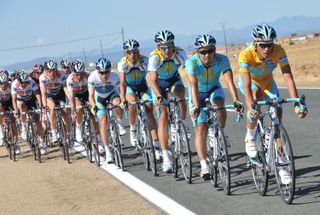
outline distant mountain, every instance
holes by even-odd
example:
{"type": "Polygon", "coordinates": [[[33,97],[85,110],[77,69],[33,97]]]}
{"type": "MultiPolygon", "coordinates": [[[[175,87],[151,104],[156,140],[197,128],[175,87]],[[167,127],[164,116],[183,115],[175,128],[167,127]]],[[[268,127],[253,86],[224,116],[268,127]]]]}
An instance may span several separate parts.
{"type": "MultiPolygon", "coordinates": [[[[225,30],[227,43],[230,44],[237,44],[250,41],[251,39],[250,35],[253,28],[256,24],[265,23],[270,25],[274,27],[279,37],[289,35],[294,33],[301,34],[311,32],[320,32],[320,16],[316,17],[300,16],[295,16],[293,17],[282,17],[274,21],[270,22],[265,22],[255,23],[251,25],[244,28],[239,29],[231,28],[225,30]]],[[[185,36],[187,35],[176,34],[176,44],[180,47],[186,50],[193,50],[193,42],[197,34],[185,36]]],[[[123,55],[122,47],[118,45],[107,49],[103,50],[105,56],[109,59],[114,63],[120,60],[123,55]]],[[[17,64],[5,66],[7,68],[30,68],[34,63],[44,62],[45,58],[38,58],[31,61],[18,63],[17,64]]],[[[142,47],[141,54],[148,55],[155,47],[153,39],[143,41],[139,41],[142,47]]],[[[97,49],[95,49],[86,52],[86,59],[87,63],[93,62],[101,56],[101,50],[97,49]]],[[[224,42],[223,29],[215,30],[208,32],[204,32],[212,34],[217,40],[217,45],[221,45],[225,43],[224,42]]],[[[75,58],[79,58],[84,59],[82,52],[75,52],[66,54],[59,57],[51,57],[54,59],[61,60],[61,57],[67,58],[71,55],[75,58]]]]}

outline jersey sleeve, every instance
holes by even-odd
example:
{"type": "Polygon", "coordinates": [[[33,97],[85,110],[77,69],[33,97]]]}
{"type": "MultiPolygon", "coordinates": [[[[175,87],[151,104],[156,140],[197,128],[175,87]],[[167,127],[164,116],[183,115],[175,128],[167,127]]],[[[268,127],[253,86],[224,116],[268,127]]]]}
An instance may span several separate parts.
{"type": "Polygon", "coordinates": [[[160,61],[159,56],[155,54],[151,56],[150,55],[148,62],[148,71],[156,71],[159,65],[160,61]]]}
{"type": "Polygon", "coordinates": [[[125,62],[122,60],[118,63],[117,68],[119,73],[124,73],[125,71],[125,62]]]}
{"type": "Polygon", "coordinates": [[[287,55],[284,49],[280,46],[279,48],[278,55],[278,59],[280,60],[278,60],[280,67],[283,67],[289,64],[287,55]]]}
{"type": "Polygon", "coordinates": [[[176,52],[176,56],[179,61],[184,68],[185,64],[187,57],[186,52],[183,50],[177,50],[176,52]]]}
{"type": "Polygon", "coordinates": [[[185,63],[185,70],[187,74],[195,74],[194,69],[195,69],[195,65],[193,63],[191,58],[190,58],[186,60],[185,63]]]}
{"type": "Polygon", "coordinates": [[[232,71],[231,67],[230,62],[227,56],[223,56],[221,63],[221,70],[222,68],[221,72],[224,72],[229,70],[232,71]]]}
{"type": "Polygon", "coordinates": [[[89,88],[93,88],[94,89],[95,88],[94,75],[95,72],[93,72],[93,74],[92,72],[88,78],[88,86],[89,88]]]}
{"type": "Polygon", "coordinates": [[[238,68],[239,72],[249,72],[249,69],[251,65],[250,64],[250,56],[249,58],[248,54],[246,50],[242,50],[239,55],[238,58],[238,68]]]}
{"type": "Polygon", "coordinates": [[[17,94],[17,88],[15,82],[13,82],[11,86],[11,94],[17,94]]]}

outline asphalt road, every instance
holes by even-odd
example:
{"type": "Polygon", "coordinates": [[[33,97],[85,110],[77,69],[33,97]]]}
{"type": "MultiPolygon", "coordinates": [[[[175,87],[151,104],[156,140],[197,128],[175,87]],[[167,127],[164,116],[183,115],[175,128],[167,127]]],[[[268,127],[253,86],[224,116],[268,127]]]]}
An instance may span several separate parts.
{"type": "MultiPolygon", "coordinates": [[[[252,177],[251,172],[246,165],[246,159],[244,151],[245,120],[239,123],[236,122],[236,115],[232,113],[228,114],[227,126],[225,131],[228,136],[232,146],[230,151],[231,159],[231,195],[227,196],[221,189],[213,187],[210,182],[205,182],[199,177],[200,171],[200,165],[194,147],[193,136],[191,142],[193,152],[193,177],[192,184],[187,184],[180,173],[180,178],[175,179],[172,175],[161,173],[156,177],[144,169],[142,157],[135,150],[130,147],[124,148],[124,159],[126,171],[173,199],[185,207],[197,214],[273,214],[319,214],[320,204],[320,128],[320,102],[319,90],[299,90],[299,94],[305,94],[309,110],[309,114],[306,119],[302,120],[298,119],[295,115],[291,104],[285,105],[284,110],[284,124],[290,136],[295,156],[296,174],[296,194],[294,199],[292,205],[285,205],[278,194],[274,175],[272,174],[269,183],[268,191],[266,196],[259,196],[255,189],[252,177]]],[[[129,144],[129,135],[123,136],[123,142],[128,146],[129,144]]],[[[288,96],[287,90],[281,90],[282,97],[288,96]]],[[[161,171],[160,163],[157,170],[161,171]]],[[[191,129],[191,122],[189,121],[191,129]]]]}

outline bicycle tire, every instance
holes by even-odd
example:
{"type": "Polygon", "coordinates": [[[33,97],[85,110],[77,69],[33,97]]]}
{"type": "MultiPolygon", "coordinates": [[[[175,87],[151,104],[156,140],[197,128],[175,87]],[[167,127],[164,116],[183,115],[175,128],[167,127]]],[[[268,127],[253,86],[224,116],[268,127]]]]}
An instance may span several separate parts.
{"type": "Polygon", "coordinates": [[[274,153],[275,157],[274,162],[275,160],[275,173],[277,181],[279,192],[282,200],[287,204],[291,204],[294,198],[295,192],[295,169],[294,156],[290,139],[288,134],[286,130],[282,124],[278,125],[274,137],[280,137],[280,141],[282,149],[282,154],[286,159],[287,163],[285,164],[281,164],[277,161],[278,155],[276,152],[277,148],[277,144],[275,141],[274,147],[275,145],[274,153]],[[289,172],[291,176],[291,183],[287,184],[282,183],[279,175],[279,171],[285,167],[289,172]]]}
{"type": "Polygon", "coordinates": [[[36,159],[34,160],[38,160],[39,163],[43,162],[42,161],[42,156],[40,151],[40,147],[38,138],[36,134],[36,127],[34,123],[32,125],[33,132],[32,130],[32,135],[34,135],[35,141],[34,145],[35,147],[35,157],[36,159]]]}
{"type": "Polygon", "coordinates": [[[146,142],[148,158],[151,170],[154,176],[157,176],[158,172],[157,171],[157,162],[155,154],[155,148],[153,144],[153,140],[152,139],[150,126],[146,118],[144,121],[143,121],[146,134],[146,142]]]}
{"type": "Polygon", "coordinates": [[[230,194],[231,184],[230,165],[228,150],[225,138],[223,129],[219,126],[217,128],[218,133],[217,144],[218,154],[217,164],[217,168],[219,173],[221,185],[225,193],[225,194],[229,195],[230,194]]]}
{"type": "Polygon", "coordinates": [[[187,131],[185,124],[181,121],[179,121],[179,124],[177,133],[176,133],[178,136],[177,141],[178,139],[179,145],[178,158],[179,158],[182,171],[184,178],[189,184],[192,182],[192,158],[188,136],[187,131]]]}
{"type": "Polygon", "coordinates": [[[57,122],[57,129],[58,133],[57,131],[58,139],[58,144],[60,151],[62,154],[64,160],[66,160],[67,159],[66,154],[66,152],[64,146],[65,130],[63,129],[63,125],[62,120],[59,122],[57,122]]]}
{"type": "Polygon", "coordinates": [[[261,135],[260,130],[258,127],[255,135],[258,151],[257,160],[261,165],[261,167],[255,164],[251,164],[252,175],[256,189],[259,195],[264,196],[266,193],[268,189],[268,184],[269,176],[267,168],[266,157],[266,151],[268,150],[265,146],[263,137],[261,135]]]}
{"type": "Polygon", "coordinates": [[[71,163],[70,150],[69,152],[70,147],[70,143],[71,139],[69,134],[68,136],[68,132],[67,134],[66,129],[64,123],[62,123],[62,127],[61,127],[63,131],[64,135],[63,136],[63,146],[65,153],[65,155],[66,159],[65,159],[68,163],[69,164],[71,163]]]}
{"type": "Polygon", "coordinates": [[[217,174],[218,176],[217,164],[215,163],[217,163],[214,158],[214,146],[216,146],[213,141],[217,141],[213,133],[212,135],[207,137],[206,142],[207,151],[206,154],[206,159],[208,166],[208,170],[209,170],[211,185],[212,183],[213,187],[217,187],[218,185],[217,180],[218,182],[217,174]]]}
{"type": "Polygon", "coordinates": [[[142,123],[139,118],[137,131],[138,137],[138,141],[140,146],[142,146],[142,149],[140,151],[143,158],[145,168],[149,171],[151,170],[150,163],[150,159],[148,153],[148,142],[147,142],[145,137],[147,136],[147,132],[143,121],[142,123]]]}
{"type": "Polygon", "coordinates": [[[111,129],[110,130],[111,137],[112,141],[112,145],[114,149],[115,161],[117,166],[122,169],[123,172],[124,170],[124,168],[122,154],[122,150],[120,138],[119,129],[117,124],[115,120],[110,120],[110,125],[109,125],[111,129]]]}
{"type": "Polygon", "coordinates": [[[90,120],[89,122],[87,121],[91,119],[89,118],[90,119],[85,118],[83,125],[83,136],[85,137],[83,146],[84,145],[88,161],[91,163],[92,161],[92,147],[91,142],[92,142],[94,138],[93,137],[92,131],[90,125],[90,120]]]}
{"type": "Polygon", "coordinates": [[[92,139],[90,143],[91,145],[92,152],[92,156],[94,159],[96,166],[99,167],[101,165],[100,160],[100,156],[98,144],[99,144],[97,138],[97,131],[95,129],[94,122],[95,124],[94,118],[90,118],[90,126],[89,126],[92,130],[93,128],[94,135],[94,139],[92,139]]]}
{"type": "Polygon", "coordinates": [[[16,160],[16,144],[14,140],[13,139],[13,132],[12,125],[10,124],[8,124],[8,131],[7,133],[8,137],[7,139],[10,145],[10,156],[9,156],[11,160],[13,160],[14,163],[16,160]]]}
{"type": "Polygon", "coordinates": [[[37,160],[37,150],[36,146],[35,141],[36,136],[34,130],[35,132],[33,124],[28,123],[27,132],[28,130],[27,135],[27,141],[30,148],[34,157],[34,160],[37,160]]]}

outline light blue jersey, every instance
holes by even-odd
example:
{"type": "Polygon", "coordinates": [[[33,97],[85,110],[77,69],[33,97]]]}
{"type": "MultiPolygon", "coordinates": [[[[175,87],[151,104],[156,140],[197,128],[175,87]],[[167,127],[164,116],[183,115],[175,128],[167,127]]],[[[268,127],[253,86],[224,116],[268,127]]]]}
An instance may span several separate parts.
{"type": "Polygon", "coordinates": [[[215,57],[214,57],[210,67],[205,67],[201,61],[198,54],[195,54],[186,60],[185,67],[186,65],[186,73],[189,74],[195,74],[196,77],[198,81],[198,91],[201,92],[208,92],[216,86],[217,86],[221,83],[219,83],[219,78],[221,73],[231,69],[230,63],[227,57],[227,56],[220,54],[216,53],[215,57]]]}

